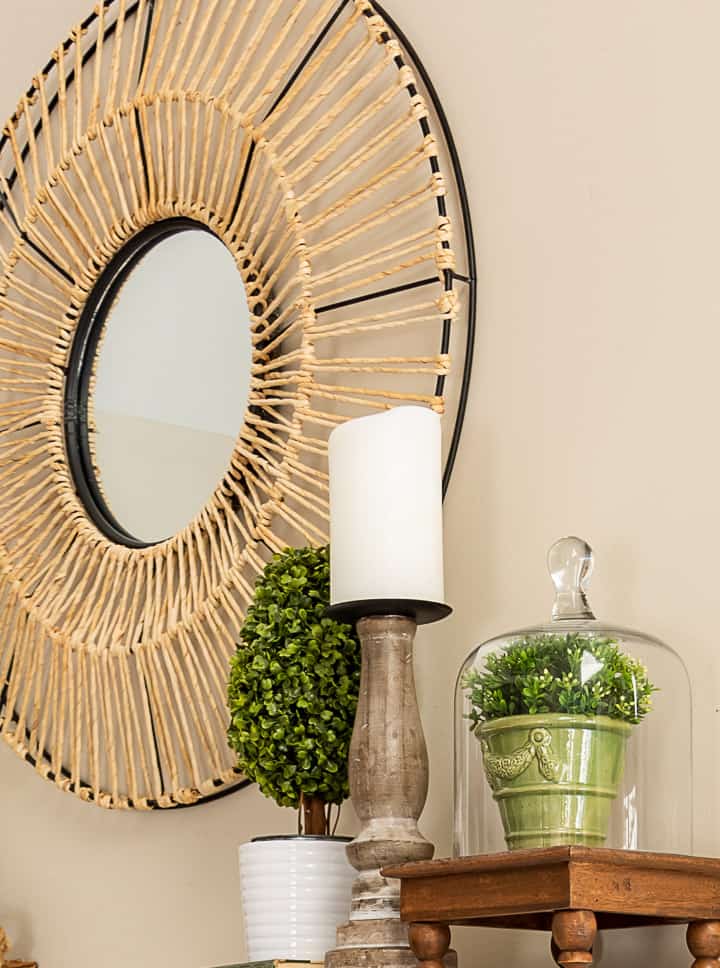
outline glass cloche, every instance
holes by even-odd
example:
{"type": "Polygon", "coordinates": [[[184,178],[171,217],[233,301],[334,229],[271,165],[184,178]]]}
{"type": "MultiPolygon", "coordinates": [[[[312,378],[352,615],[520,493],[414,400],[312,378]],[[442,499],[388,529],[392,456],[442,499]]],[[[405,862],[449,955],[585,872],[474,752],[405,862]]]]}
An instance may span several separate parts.
{"type": "Polygon", "coordinates": [[[498,637],[476,648],[467,659],[458,678],[455,706],[455,854],[464,855],[568,844],[686,853],[692,851],[692,773],[690,685],[686,670],[677,653],[656,639],[596,620],[585,595],[593,566],[592,550],[585,541],[570,536],[555,543],[548,554],[548,565],[556,592],[550,623],[498,637]]]}

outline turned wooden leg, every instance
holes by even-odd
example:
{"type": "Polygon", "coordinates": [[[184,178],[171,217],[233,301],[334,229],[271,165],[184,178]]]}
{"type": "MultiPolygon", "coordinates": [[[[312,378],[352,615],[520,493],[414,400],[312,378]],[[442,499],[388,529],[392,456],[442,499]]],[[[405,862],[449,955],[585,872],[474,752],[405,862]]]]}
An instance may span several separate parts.
{"type": "Polygon", "coordinates": [[[720,921],[702,921],[690,923],[687,930],[687,946],[695,958],[692,968],[720,968],[720,921]]]}
{"type": "Polygon", "coordinates": [[[444,968],[443,960],[448,951],[450,945],[451,935],[449,927],[443,924],[421,923],[412,923],[409,928],[409,939],[411,948],[422,967],[427,968],[444,968]]]}
{"type": "Polygon", "coordinates": [[[590,911],[560,911],[553,916],[552,926],[553,954],[558,965],[564,968],[585,968],[593,963],[592,949],[597,935],[597,925],[594,913],[590,911]]]}

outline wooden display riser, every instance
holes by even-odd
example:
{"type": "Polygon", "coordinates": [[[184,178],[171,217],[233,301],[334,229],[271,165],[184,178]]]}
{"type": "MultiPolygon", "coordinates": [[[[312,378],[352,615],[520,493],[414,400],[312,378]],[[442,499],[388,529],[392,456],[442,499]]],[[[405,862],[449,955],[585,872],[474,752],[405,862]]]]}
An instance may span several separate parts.
{"type": "Polygon", "coordinates": [[[576,847],[557,847],[447,860],[420,862],[385,868],[384,875],[401,879],[401,918],[408,923],[411,947],[423,967],[440,968],[450,944],[451,925],[463,925],[551,931],[551,953],[561,968],[585,968],[593,963],[593,947],[598,930],[673,924],[687,925],[687,944],[694,958],[693,968],[720,968],[720,860],[669,854],[576,847]]]}

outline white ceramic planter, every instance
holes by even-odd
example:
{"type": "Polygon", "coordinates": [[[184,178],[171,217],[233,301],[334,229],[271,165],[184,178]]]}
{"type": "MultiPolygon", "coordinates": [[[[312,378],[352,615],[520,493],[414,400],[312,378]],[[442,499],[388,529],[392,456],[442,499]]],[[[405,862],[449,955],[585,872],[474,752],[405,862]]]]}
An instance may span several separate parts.
{"type": "Polygon", "coordinates": [[[346,838],[301,836],[293,837],[259,838],[239,847],[241,891],[246,933],[248,961],[279,960],[323,961],[325,952],[335,946],[337,927],[349,919],[352,883],[356,874],[346,858],[346,838]]]}

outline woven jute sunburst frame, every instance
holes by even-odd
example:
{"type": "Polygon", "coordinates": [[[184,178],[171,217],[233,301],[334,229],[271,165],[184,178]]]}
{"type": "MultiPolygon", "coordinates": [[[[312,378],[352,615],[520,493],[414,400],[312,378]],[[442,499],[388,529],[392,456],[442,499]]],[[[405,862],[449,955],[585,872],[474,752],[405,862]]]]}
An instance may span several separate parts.
{"type": "Polygon", "coordinates": [[[455,155],[406,47],[377,6],[367,0],[107,0],[75,30],[23,96],[0,141],[0,732],[5,742],[59,788],[105,807],[146,809],[192,805],[242,784],[226,742],[226,670],[255,580],[273,550],[327,540],[326,439],[331,428],[347,418],[409,402],[445,410],[453,320],[467,316],[474,281],[469,223],[462,222],[459,266],[452,235],[453,206],[463,214],[455,155]],[[248,292],[254,353],[249,404],[228,471],[199,515],[174,537],[150,547],[129,547],[111,540],[89,517],[68,459],[67,425],[93,417],[78,412],[66,392],[74,341],[93,291],[106,268],[147,226],[176,218],[192,219],[217,235],[234,255],[248,292]]]}

